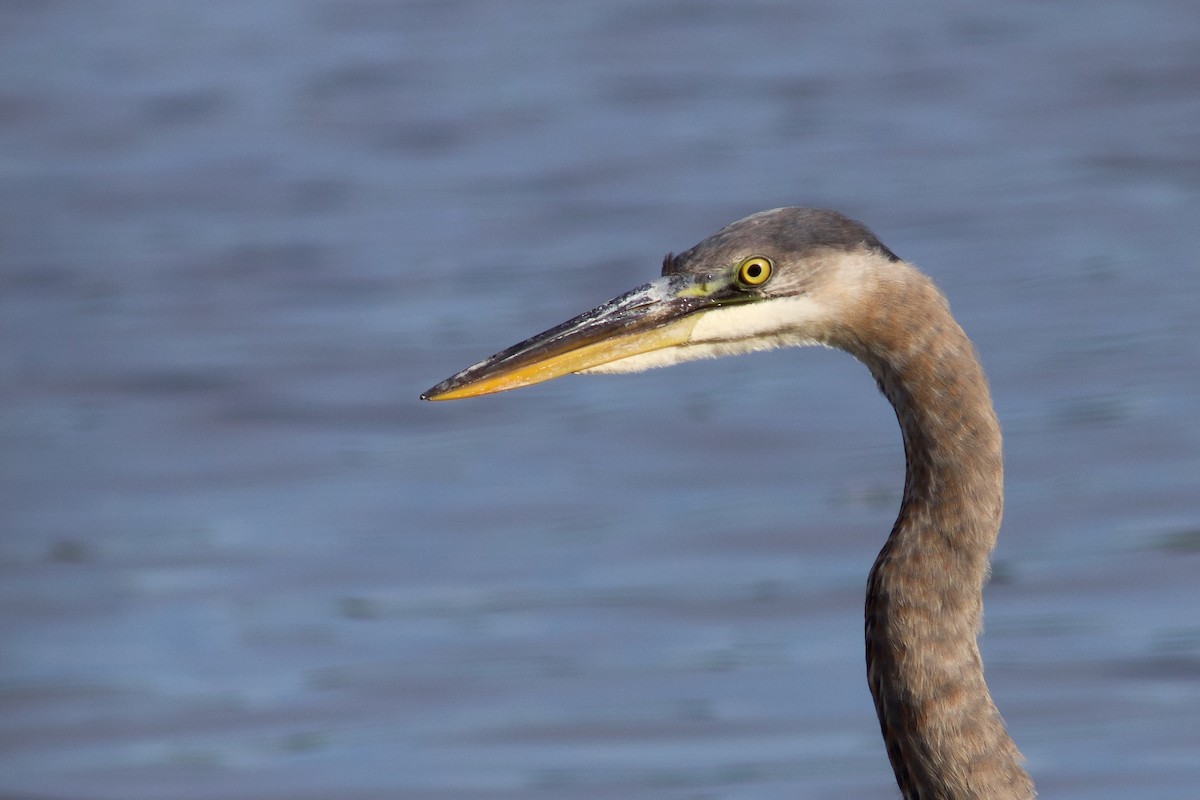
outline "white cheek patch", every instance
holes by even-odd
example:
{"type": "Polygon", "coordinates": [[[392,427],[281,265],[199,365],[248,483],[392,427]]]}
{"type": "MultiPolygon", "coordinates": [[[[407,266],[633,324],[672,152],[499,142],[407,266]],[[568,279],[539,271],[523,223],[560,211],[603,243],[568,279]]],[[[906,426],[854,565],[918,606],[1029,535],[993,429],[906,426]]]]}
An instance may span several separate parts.
{"type": "Polygon", "coordinates": [[[581,370],[578,374],[606,374],[639,372],[651,369],[669,366],[688,361],[708,357],[716,357],[699,351],[700,347],[680,346],[640,354],[581,370]]]}
{"type": "Polygon", "coordinates": [[[811,344],[818,335],[826,314],[824,306],[807,296],[796,296],[716,308],[702,313],[692,330],[688,344],[719,342],[730,343],[762,338],[779,338],[777,342],[768,346],[798,345],[811,344]]]}
{"type": "Polygon", "coordinates": [[[699,359],[721,357],[790,346],[820,345],[820,329],[824,315],[823,306],[807,297],[793,297],[776,299],[743,305],[716,308],[699,314],[686,345],[648,352],[582,370],[580,374],[592,374],[637,372],[699,359]]]}

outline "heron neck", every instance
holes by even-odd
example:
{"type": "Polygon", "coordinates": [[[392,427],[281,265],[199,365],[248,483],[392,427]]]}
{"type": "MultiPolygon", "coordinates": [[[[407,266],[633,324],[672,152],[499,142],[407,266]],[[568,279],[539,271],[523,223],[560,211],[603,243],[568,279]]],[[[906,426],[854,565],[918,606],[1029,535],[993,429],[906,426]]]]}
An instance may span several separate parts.
{"type": "Polygon", "coordinates": [[[891,762],[904,797],[912,799],[1032,798],[1034,789],[987,689],[976,639],[982,624],[982,588],[1001,519],[1003,488],[1001,437],[986,381],[972,344],[952,317],[943,297],[928,279],[903,265],[891,265],[897,278],[883,281],[877,300],[863,305],[850,348],[869,368],[894,407],[902,430],[906,457],[906,480],[900,514],[870,573],[865,611],[868,678],[891,762]]]}

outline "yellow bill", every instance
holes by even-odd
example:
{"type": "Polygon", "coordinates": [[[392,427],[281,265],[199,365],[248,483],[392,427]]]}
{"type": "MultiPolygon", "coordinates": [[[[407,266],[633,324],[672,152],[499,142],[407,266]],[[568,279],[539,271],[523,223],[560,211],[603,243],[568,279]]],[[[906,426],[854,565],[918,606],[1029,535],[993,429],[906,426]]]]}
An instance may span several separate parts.
{"type": "Polygon", "coordinates": [[[640,287],[474,365],[441,382],[422,395],[425,400],[450,400],[489,394],[538,383],[656,350],[686,345],[697,319],[695,312],[730,301],[722,290],[724,284],[692,275],[669,275],[640,287]]]}

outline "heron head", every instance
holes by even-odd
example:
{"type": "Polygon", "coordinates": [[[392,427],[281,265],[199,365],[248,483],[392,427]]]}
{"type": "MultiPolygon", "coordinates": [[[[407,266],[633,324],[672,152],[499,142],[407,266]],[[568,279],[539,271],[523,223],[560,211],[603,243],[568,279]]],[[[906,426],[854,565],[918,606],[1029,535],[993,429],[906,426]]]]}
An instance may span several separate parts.
{"type": "Polygon", "coordinates": [[[478,363],[434,386],[421,397],[431,400],[459,399],[530,385],[570,373],[637,371],[699,358],[728,355],[782,346],[829,342],[846,307],[858,303],[867,264],[899,260],[866,227],[833,211],[801,208],[782,208],[755,214],[730,225],[686,251],[665,257],[661,277],[478,363]]]}

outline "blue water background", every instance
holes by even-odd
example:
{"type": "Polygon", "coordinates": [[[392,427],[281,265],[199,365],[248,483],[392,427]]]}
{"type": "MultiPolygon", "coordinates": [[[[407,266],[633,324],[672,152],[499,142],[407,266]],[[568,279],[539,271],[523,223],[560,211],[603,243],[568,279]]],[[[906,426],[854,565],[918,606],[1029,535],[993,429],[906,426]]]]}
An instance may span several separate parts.
{"type": "Polygon", "coordinates": [[[991,688],[1046,798],[1196,798],[1200,760],[1200,8],[1192,0],[1035,3],[333,1],[184,2],[48,0],[0,4],[0,795],[15,800],[275,798],[890,798],[896,795],[863,676],[861,606],[866,573],[898,506],[904,464],[894,417],[863,367],[836,351],[782,351],[631,376],[571,378],[495,398],[430,406],[417,395],[455,370],[657,275],[660,260],[747,213],[782,205],[832,206],[868,223],[890,248],[934,275],[981,352],[1006,434],[1009,493],[982,643],[991,688]]]}

